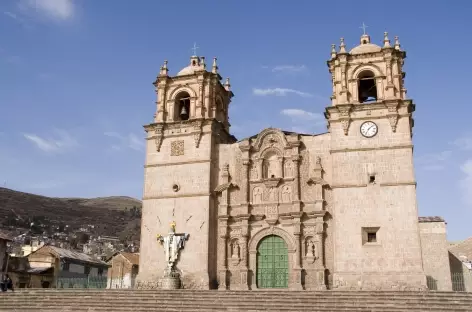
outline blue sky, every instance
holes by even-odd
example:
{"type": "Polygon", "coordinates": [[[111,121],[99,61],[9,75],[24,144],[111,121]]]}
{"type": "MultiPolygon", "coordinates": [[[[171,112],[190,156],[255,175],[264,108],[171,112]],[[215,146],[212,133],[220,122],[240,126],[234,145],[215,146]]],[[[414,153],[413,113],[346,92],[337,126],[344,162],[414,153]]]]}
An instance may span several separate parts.
{"type": "Polygon", "coordinates": [[[381,44],[384,31],[389,31],[390,40],[398,34],[403,49],[407,51],[405,66],[408,95],[416,102],[414,136],[419,215],[441,215],[448,221],[449,240],[457,240],[472,235],[472,131],[470,97],[472,65],[468,55],[472,51],[471,28],[468,15],[472,9],[471,1],[428,1],[428,7],[421,1],[353,1],[231,1],[81,0],[2,0],[0,7],[0,182],[10,188],[52,196],[85,196],[127,195],[140,198],[142,193],[144,153],[142,125],[151,122],[155,109],[155,96],[152,84],[164,59],[168,60],[171,73],[175,73],[188,64],[194,42],[200,47],[198,54],[210,58],[217,56],[222,77],[230,77],[235,95],[230,112],[233,133],[239,138],[251,135],[268,126],[318,133],[327,130],[322,114],[331,94],[330,78],[326,64],[332,43],[339,45],[339,38],[343,36],[349,49],[356,45],[362,32],[359,27],[364,21],[374,43],[381,44]],[[310,112],[301,118],[299,111],[310,112]]]}

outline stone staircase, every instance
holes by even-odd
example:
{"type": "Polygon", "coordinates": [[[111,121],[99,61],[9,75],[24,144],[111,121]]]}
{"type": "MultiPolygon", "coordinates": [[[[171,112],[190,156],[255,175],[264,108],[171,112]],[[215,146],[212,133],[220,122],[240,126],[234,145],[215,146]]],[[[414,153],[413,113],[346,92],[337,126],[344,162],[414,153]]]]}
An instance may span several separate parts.
{"type": "Polygon", "coordinates": [[[250,312],[269,311],[299,312],[304,311],[361,311],[365,312],[436,311],[472,311],[472,293],[447,292],[343,291],[322,291],[318,292],[304,291],[232,291],[154,290],[103,290],[69,289],[29,289],[4,293],[0,293],[0,312],[9,311],[26,312],[30,311],[53,312],[63,311],[74,312],[122,311],[143,312],[159,311],[178,312],[229,311],[233,312],[240,311],[250,312]]]}

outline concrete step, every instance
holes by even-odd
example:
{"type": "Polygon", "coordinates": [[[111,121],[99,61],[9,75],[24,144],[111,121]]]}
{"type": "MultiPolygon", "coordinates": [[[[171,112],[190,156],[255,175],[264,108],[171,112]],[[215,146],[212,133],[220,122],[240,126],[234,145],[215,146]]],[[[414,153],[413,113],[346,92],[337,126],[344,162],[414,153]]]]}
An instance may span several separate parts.
{"type": "Polygon", "coordinates": [[[86,312],[113,311],[130,311],[134,312],[155,311],[183,312],[224,311],[231,312],[242,311],[247,312],[270,311],[297,312],[320,311],[367,311],[371,312],[440,311],[472,311],[472,293],[436,292],[373,292],[347,291],[343,292],[335,291],[313,292],[304,291],[294,292],[272,291],[200,291],[186,290],[168,291],[156,290],[148,291],[124,290],[45,289],[28,289],[14,292],[0,293],[0,311],[37,311],[44,312],[71,311],[86,312]]]}

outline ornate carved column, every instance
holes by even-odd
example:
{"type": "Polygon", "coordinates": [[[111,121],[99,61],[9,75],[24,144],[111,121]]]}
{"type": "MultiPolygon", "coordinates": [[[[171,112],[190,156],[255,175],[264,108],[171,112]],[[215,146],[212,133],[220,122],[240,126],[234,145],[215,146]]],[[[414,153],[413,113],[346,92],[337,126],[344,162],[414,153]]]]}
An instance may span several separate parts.
{"type": "Polygon", "coordinates": [[[227,252],[226,248],[227,244],[228,232],[228,222],[229,216],[219,216],[219,222],[217,250],[218,254],[217,255],[218,281],[219,281],[218,288],[220,290],[226,290],[227,288],[228,277],[227,252]]]}
{"type": "Polygon", "coordinates": [[[279,156],[277,159],[277,177],[283,178],[282,177],[284,176],[283,171],[283,156],[279,156]]]}
{"type": "Polygon", "coordinates": [[[249,221],[250,215],[239,216],[240,220],[241,228],[240,244],[241,248],[241,259],[240,280],[240,290],[249,290],[248,279],[248,249],[249,225],[249,221]]]}
{"type": "Polygon", "coordinates": [[[249,159],[243,159],[242,177],[241,188],[241,205],[245,208],[244,213],[249,213],[248,201],[249,197],[249,168],[251,163],[249,159]]]}
{"type": "Polygon", "coordinates": [[[294,179],[293,188],[293,212],[297,212],[301,211],[300,188],[299,171],[299,167],[300,159],[299,155],[294,155],[293,157],[292,155],[293,169],[293,175],[294,179]]]}
{"type": "Polygon", "coordinates": [[[263,159],[259,158],[256,158],[255,163],[256,169],[258,173],[258,180],[262,180],[264,178],[263,173],[263,159]]]}
{"type": "Polygon", "coordinates": [[[290,289],[295,290],[303,290],[301,275],[302,271],[301,262],[301,219],[302,213],[300,212],[290,214],[293,218],[293,232],[295,240],[295,257],[293,265],[291,274],[291,278],[290,289]]]}
{"type": "Polygon", "coordinates": [[[203,112],[204,98],[204,81],[203,77],[199,77],[197,80],[198,84],[198,92],[196,104],[195,109],[195,113],[194,117],[197,118],[203,117],[202,112],[203,112]]]}

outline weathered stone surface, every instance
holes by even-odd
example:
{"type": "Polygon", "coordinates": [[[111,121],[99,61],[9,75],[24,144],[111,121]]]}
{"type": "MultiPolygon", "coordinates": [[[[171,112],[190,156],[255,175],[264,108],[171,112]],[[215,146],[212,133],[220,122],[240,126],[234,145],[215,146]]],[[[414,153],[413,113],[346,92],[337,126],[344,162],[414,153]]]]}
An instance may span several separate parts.
{"type": "MultiPolygon", "coordinates": [[[[332,81],[333,93],[325,114],[329,132],[317,135],[302,134],[270,128],[238,142],[230,135],[228,108],[233,95],[229,81],[221,83],[216,65],[208,72],[201,57],[191,56],[190,65],[171,78],[164,66],[155,84],[158,95],[155,123],[146,126],[147,137],[139,280],[145,282],[163,274],[165,263],[163,252],[155,238],[156,234],[165,234],[171,221],[175,221],[179,232],[190,233],[190,239],[181,252],[176,267],[181,274],[183,289],[258,289],[258,246],[267,236],[276,235],[283,239],[287,248],[286,254],[280,255],[288,265],[287,274],[282,274],[290,290],[308,289],[421,290],[427,287],[425,271],[435,270],[424,248],[433,240],[433,236],[419,236],[412,138],[414,104],[407,98],[402,73],[405,54],[398,46],[381,48],[371,43],[369,35],[363,35],[359,46],[353,49],[350,56],[343,46],[340,53],[334,50],[328,63],[332,81]],[[371,125],[367,130],[362,127],[367,121],[371,125]],[[189,118],[179,113],[184,110],[189,118]],[[373,101],[366,103],[368,96],[373,101]]],[[[442,281],[440,289],[449,290],[448,273],[446,269],[435,271],[435,279],[442,281]]]]}

